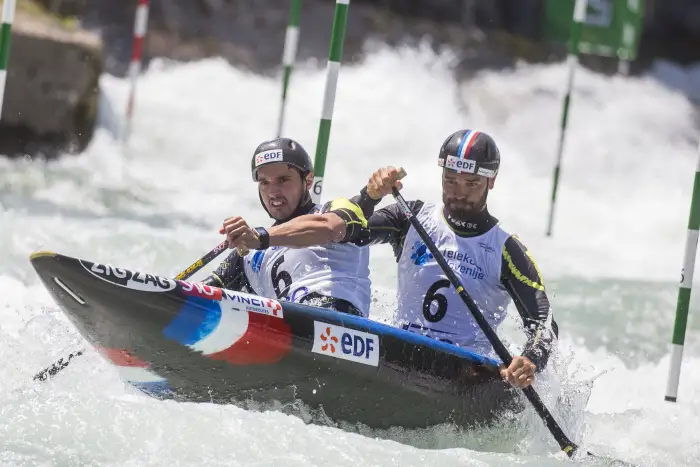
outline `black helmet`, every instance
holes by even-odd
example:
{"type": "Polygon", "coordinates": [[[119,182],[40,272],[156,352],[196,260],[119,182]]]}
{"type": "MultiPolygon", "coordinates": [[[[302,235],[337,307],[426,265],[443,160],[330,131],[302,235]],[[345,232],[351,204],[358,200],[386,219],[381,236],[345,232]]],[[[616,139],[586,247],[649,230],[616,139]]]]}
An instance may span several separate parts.
{"type": "Polygon", "coordinates": [[[307,152],[300,144],[293,140],[288,138],[278,138],[273,140],[265,141],[258,146],[251,161],[251,168],[253,180],[257,182],[257,172],[260,167],[266,164],[283,162],[292,166],[299,170],[303,179],[309,172],[313,171],[313,164],[307,152]]]}
{"type": "Polygon", "coordinates": [[[462,173],[470,173],[489,178],[493,178],[497,175],[500,163],[500,154],[495,142],[488,134],[474,130],[465,129],[454,132],[444,142],[440,150],[438,164],[441,167],[462,173]]]}

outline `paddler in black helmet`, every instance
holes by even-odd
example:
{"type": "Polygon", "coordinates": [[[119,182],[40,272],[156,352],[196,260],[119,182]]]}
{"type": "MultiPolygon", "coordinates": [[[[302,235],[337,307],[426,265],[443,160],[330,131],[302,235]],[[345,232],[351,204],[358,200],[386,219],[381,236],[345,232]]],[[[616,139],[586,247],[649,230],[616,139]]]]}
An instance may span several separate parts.
{"type": "Polygon", "coordinates": [[[347,199],[337,199],[322,205],[314,205],[309,192],[313,179],[313,166],[307,151],[297,142],[287,137],[263,142],[256,148],[251,161],[252,179],[257,183],[261,204],[275,223],[268,229],[261,227],[251,228],[241,216],[233,216],[225,219],[219,232],[227,237],[232,252],[204,283],[220,287],[251,292],[261,296],[333,309],[342,312],[363,316],[368,316],[370,299],[369,256],[368,248],[359,246],[368,238],[367,222],[361,209],[347,199]],[[251,250],[243,258],[237,250],[251,250]],[[291,220],[295,220],[294,229],[287,228],[291,220]]]}
{"type": "MultiPolygon", "coordinates": [[[[508,306],[513,301],[524,323],[527,340],[522,355],[514,357],[510,365],[501,371],[502,377],[520,389],[533,383],[536,372],[545,368],[558,334],[542,278],[530,252],[517,237],[505,231],[487,208],[487,196],[494,187],[500,166],[500,153],[494,139],[484,132],[464,128],[449,135],[438,152],[438,166],[442,168],[442,203],[432,203],[419,200],[408,202],[409,206],[480,309],[492,328],[496,330],[506,317],[508,306]]],[[[374,212],[374,208],[394,187],[401,188],[398,169],[386,166],[373,173],[367,184],[353,200],[351,211],[359,218],[367,218],[368,236],[364,226],[356,241],[358,245],[388,243],[393,247],[398,266],[398,322],[404,329],[457,345],[470,348],[483,355],[494,355],[490,343],[415,230],[396,203],[374,212]],[[364,217],[354,211],[357,206],[361,206],[364,217]]],[[[287,243],[293,238],[296,246],[308,247],[329,242],[329,236],[322,240],[322,224],[306,221],[308,216],[302,215],[291,220],[282,226],[287,243]]],[[[311,186],[311,177],[307,177],[306,190],[311,186]]]]}
{"type": "MultiPolygon", "coordinates": [[[[508,368],[502,367],[501,376],[519,389],[531,385],[537,371],[541,371],[546,365],[558,333],[542,278],[530,252],[517,237],[505,231],[487,208],[487,196],[494,187],[500,164],[500,152],[493,138],[486,133],[464,128],[449,135],[440,149],[437,162],[442,169],[442,203],[408,201],[409,206],[478,306],[494,331],[505,319],[509,302],[513,301],[524,323],[527,340],[522,355],[514,357],[508,368]]],[[[430,252],[397,204],[392,204],[373,213],[374,208],[383,197],[391,193],[393,186],[401,187],[396,167],[384,167],[372,174],[366,186],[354,200],[363,208],[370,227],[370,244],[387,243],[393,247],[398,265],[397,320],[405,329],[458,345],[471,348],[484,355],[493,353],[491,345],[430,252]]]]}

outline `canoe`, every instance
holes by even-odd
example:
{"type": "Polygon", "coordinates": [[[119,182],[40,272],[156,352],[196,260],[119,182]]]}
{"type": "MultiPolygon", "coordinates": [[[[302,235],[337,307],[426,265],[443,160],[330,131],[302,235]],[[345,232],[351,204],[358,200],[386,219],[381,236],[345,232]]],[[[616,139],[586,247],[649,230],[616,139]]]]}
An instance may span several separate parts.
{"type": "Polygon", "coordinates": [[[30,261],[50,294],[86,340],[117,368],[123,380],[155,398],[189,402],[225,404],[289,404],[300,401],[313,409],[321,409],[328,419],[381,429],[398,426],[410,429],[449,423],[464,426],[490,424],[506,411],[520,412],[523,408],[517,392],[499,377],[497,361],[460,347],[369,319],[328,310],[170,278],[43,251],[31,254],[30,261]]]}

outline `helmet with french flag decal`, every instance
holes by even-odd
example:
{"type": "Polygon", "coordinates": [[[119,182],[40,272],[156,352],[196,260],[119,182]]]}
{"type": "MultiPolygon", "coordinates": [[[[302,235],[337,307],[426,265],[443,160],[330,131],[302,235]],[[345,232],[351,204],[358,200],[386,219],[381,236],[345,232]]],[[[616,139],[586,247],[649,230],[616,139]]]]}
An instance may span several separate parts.
{"type": "Polygon", "coordinates": [[[498,172],[500,163],[500,155],[497,145],[491,136],[483,132],[470,129],[462,129],[451,134],[444,142],[440,150],[438,162],[438,166],[460,173],[469,173],[489,178],[495,178],[498,172]]]}
{"type": "Polygon", "coordinates": [[[313,164],[306,150],[297,142],[289,138],[278,138],[261,143],[255,150],[251,163],[252,176],[254,181],[258,181],[257,173],[259,168],[264,165],[274,163],[285,163],[297,169],[300,173],[303,180],[308,173],[313,171],[313,164]]]}

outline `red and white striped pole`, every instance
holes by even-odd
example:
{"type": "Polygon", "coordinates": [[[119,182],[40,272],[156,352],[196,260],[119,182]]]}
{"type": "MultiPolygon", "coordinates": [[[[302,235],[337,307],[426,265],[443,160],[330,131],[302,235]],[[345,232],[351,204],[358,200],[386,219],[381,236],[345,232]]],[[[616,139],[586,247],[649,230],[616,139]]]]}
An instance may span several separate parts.
{"type": "Polygon", "coordinates": [[[131,130],[131,122],[133,114],[136,86],[137,79],[140,73],[143,48],[143,39],[147,31],[149,4],[149,0],[138,0],[138,5],[136,11],[134,27],[134,35],[131,60],[129,70],[129,75],[131,86],[127,106],[125,120],[125,128],[123,134],[124,143],[128,140],[131,130]]]}

